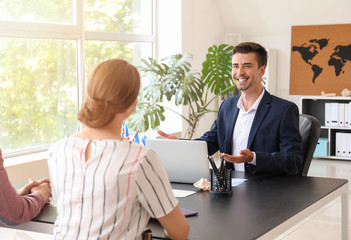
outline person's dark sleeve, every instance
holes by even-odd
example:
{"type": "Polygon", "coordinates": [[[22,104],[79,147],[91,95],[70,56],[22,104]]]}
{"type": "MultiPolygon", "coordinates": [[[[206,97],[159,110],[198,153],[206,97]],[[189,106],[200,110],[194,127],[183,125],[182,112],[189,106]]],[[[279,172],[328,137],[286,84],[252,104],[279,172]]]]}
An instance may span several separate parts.
{"type": "Polygon", "coordinates": [[[209,131],[207,131],[204,135],[197,139],[194,140],[200,140],[205,141],[207,142],[208,152],[209,155],[213,155],[214,153],[218,151],[219,147],[218,148],[217,131],[217,127],[216,120],[212,125],[209,131]]]}
{"type": "Polygon", "coordinates": [[[219,123],[222,117],[222,112],[224,108],[223,107],[226,100],[224,100],[221,105],[218,111],[217,117],[216,119],[213,123],[209,131],[205,132],[200,138],[194,139],[197,140],[207,141],[208,153],[209,155],[213,155],[215,153],[219,150],[220,150],[219,143],[219,138],[218,134],[220,131],[219,127],[219,123]]]}

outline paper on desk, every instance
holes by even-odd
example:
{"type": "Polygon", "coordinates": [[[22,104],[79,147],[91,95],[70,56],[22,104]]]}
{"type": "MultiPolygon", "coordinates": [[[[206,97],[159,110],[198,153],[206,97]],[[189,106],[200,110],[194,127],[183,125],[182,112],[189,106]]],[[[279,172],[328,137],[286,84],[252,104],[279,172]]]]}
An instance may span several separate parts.
{"type": "Polygon", "coordinates": [[[194,187],[195,185],[195,187],[200,189],[204,191],[209,191],[211,187],[211,183],[206,179],[202,178],[201,179],[193,184],[194,187]]]}
{"type": "Polygon", "coordinates": [[[173,193],[176,196],[174,197],[180,198],[189,196],[195,193],[195,191],[184,190],[176,189],[172,189],[173,193]]]}
{"type": "Polygon", "coordinates": [[[244,182],[248,180],[247,179],[237,178],[232,178],[232,186],[234,186],[234,187],[238,186],[244,182]]]}
{"type": "Polygon", "coordinates": [[[53,235],[36,232],[21,230],[8,228],[4,227],[0,227],[0,233],[1,239],[21,240],[44,240],[53,239],[53,235]]]}
{"type": "Polygon", "coordinates": [[[26,234],[27,233],[16,231],[18,232],[15,232],[13,236],[14,236],[14,240],[35,240],[35,239],[26,234]]]}

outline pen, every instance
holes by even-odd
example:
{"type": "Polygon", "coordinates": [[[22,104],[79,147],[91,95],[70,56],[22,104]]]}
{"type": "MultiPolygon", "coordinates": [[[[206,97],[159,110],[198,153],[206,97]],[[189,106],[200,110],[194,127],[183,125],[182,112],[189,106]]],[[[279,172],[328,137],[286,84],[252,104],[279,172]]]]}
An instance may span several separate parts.
{"type": "Polygon", "coordinates": [[[221,162],[219,170],[219,173],[222,174],[223,174],[224,168],[224,156],[222,155],[220,156],[221,162]]]}
{"type": "Polygon", "coordinates": [[[208,156],[208,158],[210,162],[213,169],[214,174],[215,174],[220,187],[221,188],[223,188],[223,175],[222,175],[219,173],[217,168],[214,162],[214,159],[210,156],[208,156]]]}
{"type": "Polygon", "coordinates": [[[217,177],[218,178],[219,173],[217,168],[212,157],[210,156],[208,156],[209,161],[215,174],[217,177]]]}

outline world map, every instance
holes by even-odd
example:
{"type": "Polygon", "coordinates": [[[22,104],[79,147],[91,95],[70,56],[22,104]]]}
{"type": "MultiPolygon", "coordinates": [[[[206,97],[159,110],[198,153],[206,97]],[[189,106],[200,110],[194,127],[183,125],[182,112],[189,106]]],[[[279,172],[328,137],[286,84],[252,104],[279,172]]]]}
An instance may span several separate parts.
{"type": "Polygon", "coordinates": [[[330,55],[329,59],[326,59],[326,63],[322,66],[314,62],[314,58],[329,45],[330,39],[324,38],[319,39],[313,39],[301,45],[297,46],[292,46],[292,51],[296,51],[300,54],[302,59],[306,64],[310,65],[313,75],[312,81],[314,84],[319,75],[320,76],[323,71],[325,67],[334,67],[335,76],[337,77],[345,73],[345,65],[347,62],[351,63],[351,44],[341,45],[336,45],[333,51],[330,55]]]}

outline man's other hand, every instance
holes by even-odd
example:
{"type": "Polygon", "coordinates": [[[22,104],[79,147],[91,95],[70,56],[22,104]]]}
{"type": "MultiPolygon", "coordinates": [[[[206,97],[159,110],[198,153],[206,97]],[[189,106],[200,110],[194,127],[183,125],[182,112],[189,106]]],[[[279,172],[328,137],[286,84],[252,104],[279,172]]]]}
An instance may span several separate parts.
{"type": "Polygon", "coordinates": [[[157,132],[159,135],[168,139],[180,139],[176,137],[176,136],[168,134],[160,130],[157,131],[157,132]]]}

